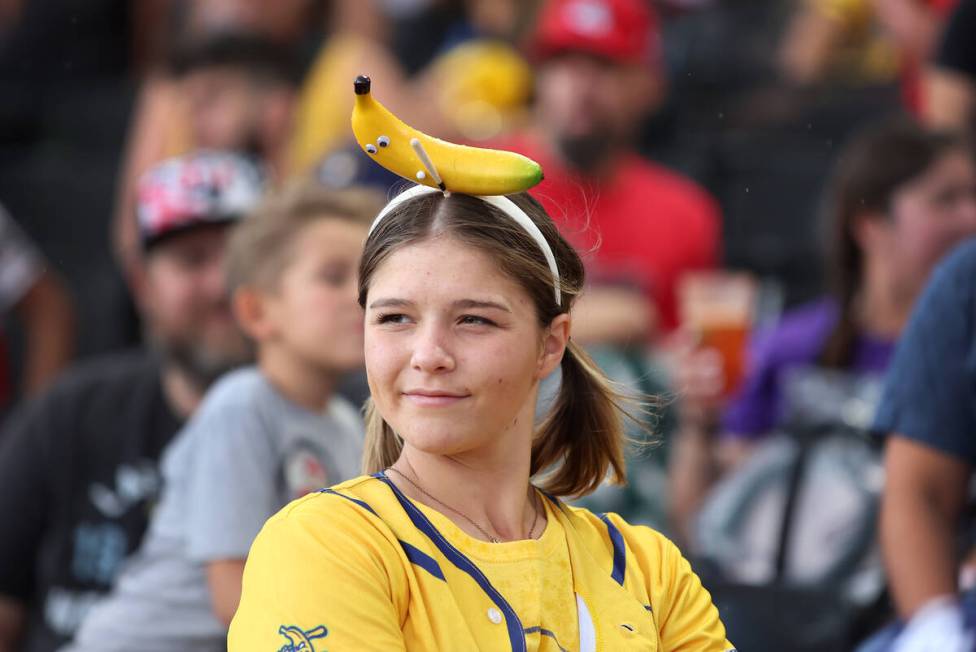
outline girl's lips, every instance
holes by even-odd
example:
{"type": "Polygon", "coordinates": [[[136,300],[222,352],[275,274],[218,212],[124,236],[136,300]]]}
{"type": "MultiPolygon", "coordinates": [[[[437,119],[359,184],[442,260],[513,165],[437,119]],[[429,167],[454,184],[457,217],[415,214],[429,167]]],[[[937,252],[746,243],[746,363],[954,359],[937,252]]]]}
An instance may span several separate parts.
{"type": "Polygon", "coordinates": [[[453,405],[469,397],[468,396],[443,393],[411,392],[406,392],[402,395],[413,404],[423,407],[443,407],[453,405]]]}

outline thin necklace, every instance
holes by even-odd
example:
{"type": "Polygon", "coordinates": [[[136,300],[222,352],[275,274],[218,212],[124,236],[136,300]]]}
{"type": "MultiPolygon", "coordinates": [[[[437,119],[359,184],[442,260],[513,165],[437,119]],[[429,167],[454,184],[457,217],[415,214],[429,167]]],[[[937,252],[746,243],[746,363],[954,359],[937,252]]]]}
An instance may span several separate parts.
{"type": "MultiPolygon", "coordinates": [[[[501,539],[489,533],[469,517],[439,500],[433,496],[405,474],[392,466],[387,469],[395,472],[426,497],[462,518],[474,527],[486,538],[492,543],[502,543],[501,539]]],[[[539,517],[539,511],[537,507],[536,498],[533,491],[533,503],[534,519],[529,534],[529,538],[533,540],[536,527],[539,517]]],[[[418,476],[409,461],[404,457],[404,461],[413,476],[418,476]]]]}

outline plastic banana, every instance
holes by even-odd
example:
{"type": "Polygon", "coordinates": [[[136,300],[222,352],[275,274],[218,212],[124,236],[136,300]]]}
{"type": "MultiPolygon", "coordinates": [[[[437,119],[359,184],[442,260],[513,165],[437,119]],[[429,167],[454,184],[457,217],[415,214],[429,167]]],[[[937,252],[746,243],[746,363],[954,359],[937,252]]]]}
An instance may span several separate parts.
{"type": "Polygon", "coordinates": [[[542,168],[533,160],[512,152],[454,144],[427,135],[403,123],[371,95],[371,80],[366,76],[358,76],[354,82],[355,102],[352,114],[352,128],[359,146],[380,165],[403,177],[424,185],[454,192],[476,195],[505,195],[523,191],[539,183],[543,179],[542,168]]]}

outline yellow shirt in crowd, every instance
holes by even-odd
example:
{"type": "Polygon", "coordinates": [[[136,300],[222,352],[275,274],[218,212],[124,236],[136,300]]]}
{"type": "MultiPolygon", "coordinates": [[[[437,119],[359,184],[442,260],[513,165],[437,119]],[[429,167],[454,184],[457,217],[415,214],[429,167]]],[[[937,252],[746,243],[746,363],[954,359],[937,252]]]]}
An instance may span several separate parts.
{"type": "Polygon", "coordinates": [[[253,544],[245,570],[242,600],[229,632],[229,652],[336,652],[348,650],[507,650],[549,652],[603,650],[623,651],[724,652],[733,650],[710,596],[674,544],[648,527],[631,526],[616,515],[599,516],[545,497],[548,524],[539,539],[493,544],[470,537],[439,512],[407,499],[383,474],[361,477],[293,502],[269,520],[253,544]]]}
{"type": "Polygon", "coordinates": [[[834,22],[841,28],[844,37],[839,44],[839,48],[834,58],[833,70],[836,76],[858,78],[868,82],[884,83],[896,79],[899,67],[898,56],[893,45],[876,20],[875,12],[869,0],[806,0],[813,10],[834,22]]]}

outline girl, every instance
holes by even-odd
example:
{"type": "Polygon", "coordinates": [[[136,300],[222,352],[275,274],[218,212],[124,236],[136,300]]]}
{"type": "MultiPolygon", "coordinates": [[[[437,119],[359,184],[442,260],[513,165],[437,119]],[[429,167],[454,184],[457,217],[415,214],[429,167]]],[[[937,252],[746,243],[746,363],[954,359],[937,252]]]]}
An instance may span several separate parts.
{"type": "Polygon", "coordinates": [[[560,497],[586,495],[608,475],[623,482],[621,410],[609,383],[571,339],[570,309],[585,283],[581,260],[537,202],[525,193],[505,197],[475,197],[418,186],[398,196],[382,211],[366,244],[360,268],[359,301],[366,311],[365,354],[372,400],[367,409],[366,475],[295,501],[267,523],[252,547],[245,570],[243,596],[229,634],[229,649],[234,652],[280,650],[607,650],[726,651],[732,649],[709,595],[676,547],[655,531],[564,504],[560,497]],[[563,382],[550,412],[537,429],[533,419],[540,380],[559,367],[563,382]]]}

